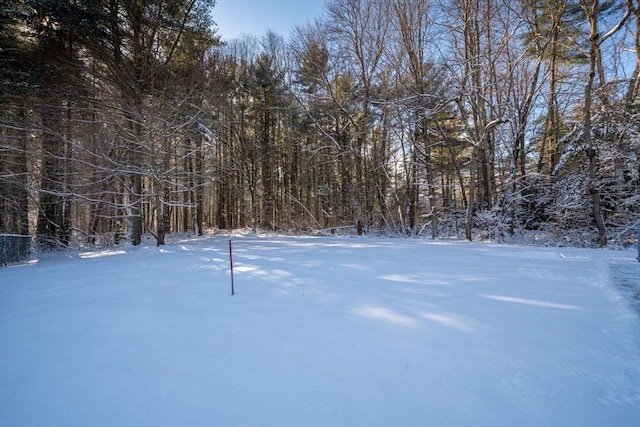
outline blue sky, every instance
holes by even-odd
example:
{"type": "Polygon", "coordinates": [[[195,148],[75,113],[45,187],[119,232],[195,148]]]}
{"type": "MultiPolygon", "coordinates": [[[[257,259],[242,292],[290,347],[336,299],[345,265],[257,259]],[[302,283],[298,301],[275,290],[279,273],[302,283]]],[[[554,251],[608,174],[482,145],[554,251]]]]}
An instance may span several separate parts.
{"type": "Polygon", "coordinates": [[[263,35],[268,28],[286,38],[294,26],[304,24],[323,14],[325,0],[217,0],[213,13],[214,20],[218,25],[218,32],[224,40],[230,40],[243,34],[263,35]]]}

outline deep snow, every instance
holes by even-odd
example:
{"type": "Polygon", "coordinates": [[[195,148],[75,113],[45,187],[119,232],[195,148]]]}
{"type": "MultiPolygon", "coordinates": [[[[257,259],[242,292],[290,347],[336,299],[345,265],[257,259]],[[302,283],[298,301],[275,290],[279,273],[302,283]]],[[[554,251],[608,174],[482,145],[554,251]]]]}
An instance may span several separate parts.
{"type": "Polygon", "coordinates": [[[159,248],[152,246],[39,257],[25,264],[0,268],[0,427],[147,426],[283,426],[597,426],[640,426],[640,322],[628,299],[613,283],[608,265],[636,264],[635,252],[560,248],[536,248],[462,242],[359,238],[233,236],[236,296],[230,296],[227,236],[184,240],[159,248]]]}

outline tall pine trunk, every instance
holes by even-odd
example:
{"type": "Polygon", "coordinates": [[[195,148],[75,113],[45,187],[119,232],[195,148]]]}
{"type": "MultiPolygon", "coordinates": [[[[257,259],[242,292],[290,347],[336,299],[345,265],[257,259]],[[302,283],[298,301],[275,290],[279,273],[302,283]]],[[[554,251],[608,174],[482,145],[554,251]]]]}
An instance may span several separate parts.
{"type": "Polygon", "coordinates": [[[601,209],[601,198],[598,186],[598,155],[593,143],[592,132],[592,98],[594,82],[597,70],[597,61],[599,57],[600,45],[600,37],[597,26],[597,19],[599,11],[599,0],[592,0],[591,4],[583,6],[586,15],[589,22],[590,31],[589,44],[589,70],[584,92],[583,128],[585,151],[588,158],[588,178],[587,189],[591,202],[592,213],[593,219],[598,231],[598,243],[600,247],[606,246],[606,229],[604,220],[601,209]]]}

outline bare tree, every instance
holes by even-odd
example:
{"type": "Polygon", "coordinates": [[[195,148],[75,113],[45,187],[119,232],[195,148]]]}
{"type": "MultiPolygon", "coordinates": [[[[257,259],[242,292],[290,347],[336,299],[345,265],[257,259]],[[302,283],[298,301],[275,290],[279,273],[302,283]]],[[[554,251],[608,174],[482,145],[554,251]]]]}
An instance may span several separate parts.
{"type": "MultiPolygon", "coordinates": [[[[606,235],[606,228],[601,208],[601,198],[597,180],[598,154],[593,141],[592,132],[592,103],[596,73],[599,78],[599,87],[603,90],[606,82],[602,61],[601,47],[602,43],[619,31],[632,12],[630,7],[616,25],[605,34],[601,34],[599,28],[599,21],[602,11],[599,0],[581,0],[580,5],[589,24],[589,65],[587,79],[584,91],[583,128],[585,151],[588,158],[588,192],[591,198],[592,213],[594,221],[598,231],[598,243],[601,248],[607,244],[606,235]]],[[[609,102],[606,91],[602,90],[602,100],[605,104],[609,102]]]]}
{"type": "MultiPolygon", "coordinates": [[[[373,197],[367,185],[368,168],[367,155],[371,138],[371,133],[375,119],[372,104],[376,80],[381,69],[390,20],[387,2],[374,0],[334,0],[328,4],[329,22],[336,45],[342,50],[341,59],[352,68],[346,70],[348,79],[358,79],[352,84],[360,90],[355,94],[358,107],[347,116],[355,131],[354,140],[348,144],[349,153],[353,156],[354,179],[354,190],[348,201],[352,206],[352,214],[360,235],[364,226],[368,226],[373,197]]],[[[345,161],[343,166],[346,184],[350,184],[346,178],[348,165],[345,161]]]]}
{"type": "MultiPolygon", "coordinates": [[[[419,163],[424,165],[429,204],[428,218],[431,224],[431,237],[436,238],[438,234],[438,221],[439,214],[436,190],[436,180],[432,157],[433,146],[442,142],[437,139],[440,135],[429,122],[436,120],[438,114],[446,110],[449,102],[444,96],[443,84],[446,80],[441,74],[441,70],[436,66],[433,59],[427,57],[430,46],[430,42],[434,37],[431,19],[430,0],[396,0],[391,2],[395,17],[396,26],[394,30],[398,37],[408,69],[408,75],[411,85],[406,94],[408,102],[404,104],[412,109],[416,121],[414,133],[416,144],[413,149],[415,153],[420,153],[422,158],[419,163]]],[[[418,200],[413,200],[410,205],[414,207],[418,200]]],[[[414,218],[416,213],[410,213],[409,217],[414,218]]]]}

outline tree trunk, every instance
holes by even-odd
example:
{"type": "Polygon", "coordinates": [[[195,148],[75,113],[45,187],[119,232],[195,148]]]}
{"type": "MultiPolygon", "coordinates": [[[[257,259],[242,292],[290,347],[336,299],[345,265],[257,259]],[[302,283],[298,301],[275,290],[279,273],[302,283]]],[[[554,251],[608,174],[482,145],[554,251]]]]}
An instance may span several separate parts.
{"type": "Polygon", "coordinates": [[[70,234],[68,220],[69,214],[64,194],[65,166],[64,168],[65,155],[62,125],[62,112],[61,105],[53,100],[49,100],[50,104],[44,107],[42,111],[42,123],[44,128],[42,146],[42,176],[37,231],[40,245],[48,249],[54,248],[58,244],[68,245],[70,234]]]}
{"type": "Polygon", "coordinates": [[[606,246],[606,229],[601,210],[601,199],[598,187],[597,168],[598,163],[597,152],[594,146],[592,138],[592,122],[591,118],[592,110],[592,95],[595,77],[597,70],[597,62],[599,49],[600,39],[597,26],[597,18],[599,11],[599,0],[593,0],[590,5],[584,5],[584,9],[589,21],[590,31],[589,71],[584,92],[583,128],[585,149],[588,159],[588,180],[587,189],[591,199],[592,209],[592,215],[598,231],[598,243],[600,247],[606,246]]]}
{"type": "Polygon", "coordinates": [[[27,118],[24,105],[18,102],[14,109],[8,109],[0,113],[3,120],[11,121],[13,117],[13,131],[0,126],[0,140],[6,141],[6,146],[0,148],[0,157],[4,160],[0,161],[0,186],[3,190],[0,194],[0,233],[7,233],[25,235],[29,234],[28,211],[28,193],[29,181],[27,157],[27,118]]]}
{"type": "Polygon", "coordinates": [[[635,56],[636,61],[635,68],[631,79],[630,80],[626,96],[626,103],[629,108],[634,105],[638,105],[640,102],[640,27],[640,0],[635,0],[638,4],[633,4],[634,0],[628,0],[629,6],[635,17],[635,26],[634,39],[636,58],[635,56]]]}
{"type": "Polygon", "coordinates": [[[195,226],[197,235],[202,236],[204,232],[205,225],[204,214],[204,142],[201,136],[198,143],[198,149],[195,154],[195,198],[194,202],[195,216],[195,226]]]}
{"type": "Polygon", "coordinates": [[[472,226],[474,211],[475,200],[476,184],[476,158],[475,154],[476,148],[473,146],[469,169],[469,193],[466,212],[465,217],[465,238],[470,241],[472,241],[472,226]]]}

